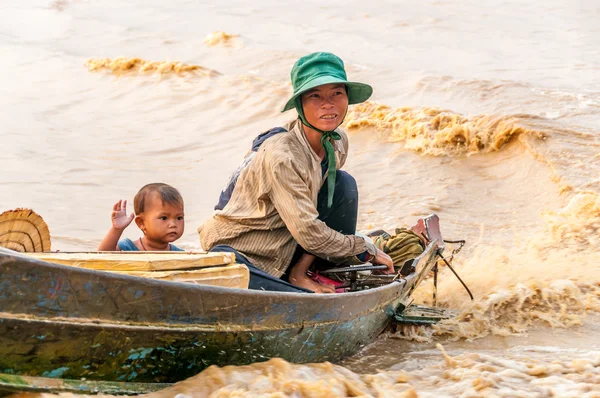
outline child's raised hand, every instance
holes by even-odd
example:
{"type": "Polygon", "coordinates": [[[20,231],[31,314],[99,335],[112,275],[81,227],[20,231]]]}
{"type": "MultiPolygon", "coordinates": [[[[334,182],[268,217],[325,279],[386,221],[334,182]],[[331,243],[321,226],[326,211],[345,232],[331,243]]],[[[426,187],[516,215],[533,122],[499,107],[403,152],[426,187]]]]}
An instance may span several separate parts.
{"type": "Polygon", "coordinates": [[[112,223],[114,228],[119,230],[123,230],[131,223],[135,216],[132,212],[128,217],[126,210],[127,200],[120,200],[113,206],[112,219],[112,223]]]}

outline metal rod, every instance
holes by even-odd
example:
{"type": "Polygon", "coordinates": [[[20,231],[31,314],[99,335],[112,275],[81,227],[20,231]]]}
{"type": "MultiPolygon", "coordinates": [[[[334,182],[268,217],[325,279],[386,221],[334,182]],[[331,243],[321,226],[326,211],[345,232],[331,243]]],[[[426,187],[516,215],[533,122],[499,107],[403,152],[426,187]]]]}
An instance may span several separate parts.
{"type": "Polygon", "coordinates": [[[468,293],[472,301],[474,298],[471,292],[467,286],[460,277],[447,260],[443,257],[441,253],[437,252],[440,257],[450,269],[454,274],[466,290],[468,293]]]}
{"type": "Polygon", "coordinates": [[[438,268],[437,263],[433,268],[433,274],[434,272],[433,281],[433,306],[436,306],[437,304],[437,286],[438,272],[438,268]]]}
{"type": "Polygon", "coordinates": [[[446,243],[457,244],[463,244],[463,246],[466,242],[466,240],[444,240],[446,239],[442,240],[446,243]]]}

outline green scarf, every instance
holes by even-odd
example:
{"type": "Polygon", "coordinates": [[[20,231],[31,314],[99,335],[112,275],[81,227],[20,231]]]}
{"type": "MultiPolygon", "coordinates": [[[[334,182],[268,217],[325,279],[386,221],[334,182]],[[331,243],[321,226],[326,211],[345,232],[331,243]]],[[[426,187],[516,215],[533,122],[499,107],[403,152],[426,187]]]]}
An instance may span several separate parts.
{"type": "Polygon", "coordinates": [[[341,138],[340,134],[334,131],[323,131],[311,125],[306,119],[303,110],[301,99],[297,97],[295,106],[298,113],[299,117],[303,124],[317,131],[322,134],[321,142],[325,150],[328,163],[327,177],[328,191],[328,203],[327,201],[328,208],[331,208],[333,200],[336,178],[336,169],[337,171],[336,162],[335,151],[331,140],[340,140],[341,138]]]}

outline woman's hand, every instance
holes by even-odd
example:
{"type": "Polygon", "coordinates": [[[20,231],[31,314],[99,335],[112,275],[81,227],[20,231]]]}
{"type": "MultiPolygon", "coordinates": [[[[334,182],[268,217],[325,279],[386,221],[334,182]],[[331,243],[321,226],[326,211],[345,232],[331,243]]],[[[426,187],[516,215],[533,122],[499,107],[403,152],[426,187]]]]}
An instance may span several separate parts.
{"type": "Polygon", "coordinates": [[[371,260],[371,263],[376,264],[386,265],[388,267],[387,270],[380,271],[383,273],[386,274],[394,274],[395,272],[393,261],[390,256],[379,249],[378,248],[375,256],[376,257],[371,260]]]}
{"type": "Polygon", "coordinates": [[[126,210],[127,200],[119,200],[113,207],[113,211],[111,216],[113,228],[121,231],[125,229],[131,223],[135,216],[132,212],[128,217],[126,210]]]}

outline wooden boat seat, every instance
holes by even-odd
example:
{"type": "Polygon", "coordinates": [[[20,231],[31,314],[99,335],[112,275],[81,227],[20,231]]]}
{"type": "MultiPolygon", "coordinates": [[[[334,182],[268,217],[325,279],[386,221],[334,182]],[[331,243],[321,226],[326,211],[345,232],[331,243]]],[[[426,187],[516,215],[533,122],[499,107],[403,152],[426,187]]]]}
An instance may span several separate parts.
{"type": "Polygon", "coordinates": [[[249,282],[249,270],[245,265],[235,263],[235,256],[231,253],[177,252],[44,252],[42,253],[24,253],[27,255],[43,261],[71,266],[142,277],[207,285],[247,289],[249,282]]]}

